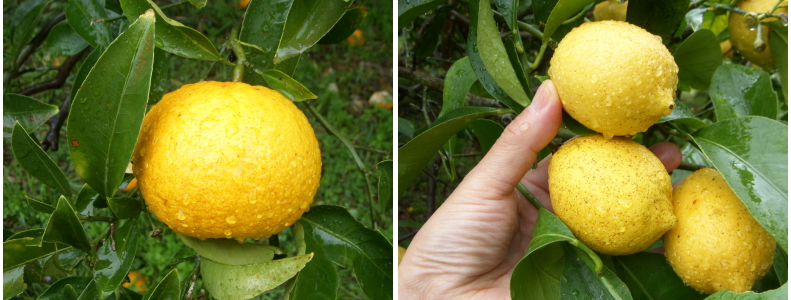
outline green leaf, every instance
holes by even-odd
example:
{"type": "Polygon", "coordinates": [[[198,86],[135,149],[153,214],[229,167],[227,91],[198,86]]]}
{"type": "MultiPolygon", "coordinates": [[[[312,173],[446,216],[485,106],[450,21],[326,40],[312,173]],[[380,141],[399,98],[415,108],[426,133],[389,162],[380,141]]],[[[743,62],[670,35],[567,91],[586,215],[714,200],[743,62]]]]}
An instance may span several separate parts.
{"type": "Polygon", "coordinates": [[[630,0],[628,6],[628,11],[626,21],[643,28],[653,34],[661,37],[666,44],[671,37],[678,29],[684,20],[691,0],[673,0],[663,1],[641,0],[630,0]]]}
{"type": "Polygon", "coordinates": [[[48,256],[59,250],[54,243],[44,243],[39,247],[28,245],[35,239],[32,237],[24,237],[6,240],[3,244],[3,270],[8,271],[15,268],[22,267],[26,264],[48,256]]]}
{"type": "Polygon", "coordinates": [[[273,59],[274,63],[278,64],[288,59],[299,55],[310,47],[316,44],[324,35],[328,33],[337,22],[342,18],[352,1],[335,1],[303,0],[294,2],[288,14],[284,29],[284,33],[281,39],[276,53],[273,59]]]}
{"type": "Polygon", "coordinates": [[[55,163],[28,134],[28,132],[17,122],[14,127],[11,140],[11,144],[14,156],[28,173],[40,181],[48,186],[56,189],[64,195],[71,196],[72,192],[68,180],[63,172],[55,163]]]}
{"type": "Polygon", "coordinates": [[[670,115],[663,117],[656,123],[663,123],[673,121],[686,125],[696,130],[705,127],[706,123],[697,118],[694,113],[691,112],[679,99],[675,99],[675,103],[676,105],[673,111],[670,115]]]}
{"type": "MultiPolygon", "coordinates": [[[[251,0],[246,10],[238,40],[255,45],[266,52],[263,53],[256,51],[248,52],[246,58],[248,62],[261,69],[268,69],[275,68],[282,71],[286,74],[293,75],[295,68],[300,57],[293,58],[278,64],[274,64],[273,59],[276,52],[285,28],[286,20],[294,0],[251,0]]],[[[265,85],[265,81],[263,77],[257,75],[252,68],[245,68],[244,82],[253,85],[265,85]]]]}
{"type": "Polygon", "coordinates": [[[524,91],[528,94],[528,98],[532,99],[534,95],[530,87],[529,80],[525,72],[525,68],[519,54],[517,47],[519,44],[514,42],[514,39],[508,39],[505,43],[506,51],[510,62],[524,91]]]}
{"type": "Polygon", "coordinates": [[[439,37],[446,21],[448,12],[453,9],[453,6],[446,5],[437,9],[429,22],[428,26],[423,30],[421,35],[416,42],[413,53],[413,57],[417,60],[422,60],[433,55],[435,49],[439,40],[439,37]]]}
{"type": "MultiPolygon", "coordinates": [[[[495,4],[499,12],[502,13],[507,25],[511,32],[515,36],[519,36],[518,19],[518,10],[520,1],[516,0],[493,0],[492,2],[495,4]]],[[[516,45],[517,49],[522,49],[517,52],[523,52],[523,47],[521,39],[517,39],[516,45]]]]}
{"type": "Polygon", "coordinates": [[[704,299],[709,300],[753,300],[776,299],[788,299],[788,284],[786,283],[779,288],[775,290],[768,291],[761,293],[755,293],[750,291],[743,293],[735,293],[725,290],[721,290],[704,299]]]}
{"type": "Polygon", "coordinates": [[[4,281],[3,290],[3,299],[6,300],[11,298],[24,292],[27,287],[24,281],[24,270],[25,266],[20,266],[14,269],[4,270],[3,277],[4,281]]]}
{"type": "Polygon", "coordinates": [[[90,71],[94,66],[104,51],[106,46],[99,46],[92,51],[83,61],[81,66],[75,78],[70,95],[72,100],[75,99],[76,94],[80,89],[85,79],[88,75],[90,71]]]}
{"type": "Polygon", "coordinates": [[[96,0],[68,0],[66,7],[66,15],[68,22],[76,33],[95,48],[103,48],[110,44],[112,39],[112,35],[109,22],[97,21],[100,19],[108,19],[108,14],[103,6],[104,1],[96,0]]]}
{"type": "Polygon", "coordinates": [[[45,104],[35,99],[26,96],[15,94],[5,94],[3,98],[3,132],[4,138],[10,138],[15,123],[18,122],[28,131],[33,131],[53,116],[58,113],[59,109],[57,106],[45,104]]]}
{"type": "Polygon", "coordinates": [[[165,275],[165,277],[152,289],[148,290],[142,300],[176,300],[180,299],[181,290],[179,284],[179,278],[177,269],[173,269],[165,275]]]}
{"type": "Polygon", "coordinates": [[[31,229],[18,232],[8,236],[7,241],[23,238],[29,237],[32,238],[39,238],[43,236],[44,230],[43,228],[34,228],[36,229],[31,229]]]}
{"type": "Polygon", "coordinates": [[[709,30],[703,29],[695,32],[686,39],[673,53],[675,61],[679,68],[678,77],[680,82],[688,85],[697,90],[708,90],[712,82],[712,77],[717,69],[722,63],[722,55],[720,45],[715,35],[709,30]]]}
{"type": "Polygon", "coordinates": [[[489,0],[472,0],[470,4],[470,29],[467,48],[471,62],[480,81],[489,93],[506,105],[518,112],[530,103],[530,100],[522,87],[514,69],[510,63],[509,59],[495,22],[489,0]],[[497,89],[502,89],[503,94],[497,89]]]}
{"type": "Polygon", "coordinates": [[[410,1],[398,1],[398,23],[399,29],[402,28],[413,21],[416,17],[429,11],[435,9],[438,5],[448,1],[440,0],[414,0],[410,1]]]}
{"type": "Polygon", "coordinates": [[[383,213],[391,210],[393,202],[393,160],[385,160],[380,162],[376,166],[378,177],[378,196],[380,209],[379,211],[383,213]]]}
{"type": "Polygon", "coordinates": [[[36,300],[67,300],[73,298],[67,298],[65,294],[65,290],[67,285],[71,286],[73,291],[81,291],[85,289],[92,279],[91,277],[72,276],[61,279],[57,281],[48,287],[36,300]]]}
{"type": "Polygon", "coordinates": [[[609,267],[603,267],[601,276],[592,271],[594,264],[590,257],[580,249],[563,242],[563,250],[565,253],[566,261],[563,272],[560,289],[561,299],[569,299],[573,298],[582,299],[602,299],[610,297],[617,299],[633,299],[628,287],[616,275],[609,267]]]}
{"type": "Polygon", "coordinates": [[[126,277],[129,271],[137,253],[137,246],[139,239],[139,231],[136,227],[138,218],[128,220],[116,230],[112,240],[108,238],[96,253],[98,258],[94,268],[94,279],[96,283],[97,292],[104,298],[113,293],[119,287],[126,277]]]}
{"type": "Polygon", "coordinates": [[[635,299],[703,299],[706,295],[698,292],[692,288],[684,284],[668,263],[662,254],[642,252],[633,255],[621,256],[613,256],[612,259],[617,273],[624,281],[632,292],[635,299]]]}
{"type": "Polygon", "coordinates": [[[511,295],[513,300],[524,300],[533,299],[537,300],[550,299],[560,299],[560,280],[562,276],[565,263],[565,259],[563,247],[560,243],[553,243],[535,251],[530,255],[525,256],[518,264],[514,270],[511,279],[511,295]]]}
{"type": "Polygon", "coordinates": [[[78,214],[85,215],[94,215],[94,205],[93,205],[95,201],[105,202],[106,204],[106,199],[86,184],[79,190],[75,203],[75,209],[78,214]]]}
{"type": "Polygon", "coordinates": [[[786,253],[778,246],[776,250],[776,253],[773,264],[773,269],[778,279],[779,283],[786,283],[788,280],[788,258],[786,253]]]}
{"type": "Polygon", "coordinates": [[[564,110],[562,113],[563,126],[568,129],[573,133],[581,136],[588,135],[597,134],[597,132],[590,129],[580,123],[572,117],[564,110]]]}
{"type": "Polygon", "coordinates": [[[26,194],[25,197],[28,203],[31,207],[35,211],[47,214],[51,214],[55,209],[55,207],[41,201],[34,199],[30,198],[26,194]]]}
{"type": "MultiPolygon", "coordinates": [[[[211,61],[218,61],[223,59],[217,49],[207,37],[195,30],[167,17],[153,1],[149,0],[121,0],[121,5],[127,18],[130,22],[134,22],[149,9],[154,9],[156,17],[155,36],[156,46],[166,51],[183,57],[211,61]]],[[[150,62],[154,60],[152,57],[145,61],[150,62]]],[[[150,32],[145,36],[151,36],[150,32]]]]}
{"type": "Polygon", "coordinates": [[[788,173],[788,127],[782,123],[761,117],[744,117],[719,122],[701,129],[692,135],[694,142],[717,169],[756,219],[775,239],[784,251],[788,252],[788,173]]]}
{"type": "Polygon", "coordinates": [[[268,262],[272,260],[275,254],[283,254],[283,252],[275,247],[248,243],[242,244],[232,239],[209,239],[201,240],[193,237],[189,237],[181,234],[177,234],[180,239],[197,253],[205,258],[227,265],[243,265],[268,262]]]}
{"type": "Polygon", "coordinates": [[[197,8],[202,8],[206,6],[207,0],[189,0],[191,4],[197,8]]]}
{"type": "MultiPolygon", "coordinates": [[[[465,106],[467,94],[474,83],[478,80],[470,62],[469,57],[463,57],[454,62],[453,64],[448,70],[445,76],[443,95],[443,102],[441,110],[438,116],[442,116],[454,109],[465,106]]],[[[399,119],[399,129],[401,127],[399,119]]]]}
{"type": "Polygon", "coordinates": [[[280,70],[274,69],[270,69],[262,71],[256,69],[255,72],[262,76],[266,82],[268,87],[278,91],[294,102],[299,102],[311,99],[317,99],[318,97],[302,84],[280,70]]]}
{"type": "Polygon", "coordinates": [[[716,70],[710,91],[710,96],[715,109],[718,121],[747,116],[763,116],[773,119],[777,118],[778,103],[776,94],[772,88],[771,80],[768,74],[762,70],[734,64],[726,64],[716,70]]]}
{"type": "Polygon", "coordinates": [[[469,124],[469,127],[478,140],[481,146],[482,154],[485,155],[491,148],[499,137],[504,131],[504,127],[496,122],[486,119],[480,119],[476,120],[469,124]]]}
{"type": "Polygon", "coordinates": [[[318,41],[318,44],[334,44],[342,42],[347,38],[352,35],[366,17],[368,12],[366,8],[362,6],[358,6],[347,10],[342,17],[328,33],[318,41]]]}
{"type": "Polygon", "coordinates": [[[164,50],[157,48],[154,52],[154,62],[152,74],[151,83],[148,100],[148,104],[151,105],[155,104],[165,95],[170,84],[170,78],[168,62],[168,54],[164,50]]]}
{"type": "Polygon", "coordinates": [[[36,24],[43,11],[52,1],[50,0],[29,0],[20,3],[13,15],[10,26],[8,27],[11,34],[11,42],[8,46],[13,65],[17,67],[24,62],[16,62],[17,56],[24,47],[28,45],[36,28],[36,24]]]}
{"type": "Polygon", "coordinates": [[[212,296],[218,299],[238,300],[251,298],[276,287],[297,274],[314,256],[310,254],[262,263],[242,265],[227,265],[207,259],[202,260],[201,275],[206,288],[212,296]]]}
{"type": "Polygon", "coordinates": [[[115,194],[130,160],[142,123],[148,98],[154,56],[152,48],[154,20],[153,13],[148,13],[134,23],[115,40],[102,55],[83,83],[72,103],[68,119],[67,136],[71,158],[77,172],[91,187],[102,195],[110,197],[115,194]]]}
{"type": "Polygon", "coordinates": [[[143,204],[140,200],[129,197],[123,196],[125,197],[116,197],[107,199],[108,205],[113,213],[120,219],[127,219],[135,217],[144,209],[143,204]]]}
{"type": "Polygon", "coordinates": [[[72,205],[65,197],[61,196],[58,200],[55,210],[50,217],[45,227],[45,232],[43,236],[43,241],[52,242],[58,242],[72,246],[87,253],[91,253],[91,244],[83,227],[72,205]]]}
{"type": "Polygon", "coordinates": [[[450,111],[441,118],[437,119],[431,127],[413,139],[408,142],[397,151],[400,159],[398,166],[398,195],[403,195],[406,190],[414,181],[429,162],[449,138],[472,122],[476,120],[487,116],[501,114],[509,110],[485,107],[463,107],[450,111]]]}
{"type": "Polygon", "coordinates": [[[45,60],[48,60],[52,57],[60,55],[70,56],[78,53],[87,47],[89,44],[79,35],[74,31],[67,21],[62,21],[52,28],[44,44],[45,56],[45,60]]]}
{"type": "Polygon", "coordinates": [[[776,31],[771,31],[769,34],[769,46],[772,52],[780,78],[783,94],[786,104],[788,103],[788,51],[787,32],[785,33],[786,37],[785,39],[776,31]]]}
{"type": "MultiPolygon", "coordinates": [[[[714,11],[709,10],[707,7],[699,7],[693,9],[686,13],[685,20],[695,32],[701,29],[707,29],[713,32],[716,37],[728,27],[728,16],[725,12],[720,10],[714,11]]],[[[728,3],[728,1],[710,1],[710,2],[728,3]]]]}
{"type": "MultiPolygon", "coordinates": [[[[548,42],[558,28],[571,17],[577,14],[586,6],[594,2],[594,0],[559,0],[552,10],[546,22],[546,25],[543,34],[543,41],[544,43],[548,42]]],[[[632,4],[630,1],[629,8],[631,9],[632,4]]]]}
{"type": "Polygon", "coordinates": [[[79,295],[78,300],[92,300],[101,299],[96,287],[96,284],[95,279],[89,282],[85,289],[83,289],[81,293],[79,295]]]}
{"type": "Polygon", "coordinates": [[[392,299],[393,275],[393,248],[389,241],[379,232],[365,227],[353,218],[347,210],[338,206],[313,206],[309,212],[305,213],[299,221],[304,229],[306,243],[308,252],[323,250],[332,261],[339,265],[353,269],[356,279],[369,299],[392,299]]]}
{"type": "Polygon", "coordinates": [[[328,255],[327,251],[321,247],[321,239],[317,240],[315,235],[305,237],[304,230],[299,220],[292,228],[295,238],[298,243],[299,255],[305,254],[309,243],[314,255],[313,259],[291,280],[287,286],[287,299],[322,299],[333,300],[337,298],[337,293],[339,285],[339,280],[337,268],[328,255]]]}

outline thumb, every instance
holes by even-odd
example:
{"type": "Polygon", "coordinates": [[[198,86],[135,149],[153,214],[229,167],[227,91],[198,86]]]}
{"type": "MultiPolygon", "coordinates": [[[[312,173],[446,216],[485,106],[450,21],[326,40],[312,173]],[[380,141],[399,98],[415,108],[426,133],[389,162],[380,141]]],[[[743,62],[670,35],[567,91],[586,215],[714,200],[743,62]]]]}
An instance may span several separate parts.
{"type": "Polygon", "coordinates": [[[513,190],[535,161],[538,152],[548,144],[558,132],[561,121],[562,105],[552,80],[545,80],[539,88],[531,105],[509,124],[487,154],[481,161],[468,175],[465,181],[474,182],[479,187],[474,190],[484,191],[490,196],[497,196],[498,200],[513,192],[513,190]]]}

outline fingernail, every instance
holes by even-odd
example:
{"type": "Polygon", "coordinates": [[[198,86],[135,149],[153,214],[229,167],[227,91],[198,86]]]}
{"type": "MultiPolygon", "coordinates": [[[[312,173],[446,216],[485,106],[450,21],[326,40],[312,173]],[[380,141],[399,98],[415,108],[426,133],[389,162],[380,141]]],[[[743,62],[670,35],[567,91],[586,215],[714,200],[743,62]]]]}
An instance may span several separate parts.
{"type": "Polygon", "coordinates": [[[550,81],[545,81],[538,89],[532,103],[529,108],[533,113],[538,113],[546,107],[550,100],[554,100],[550,98],[557,97],[555,92],[551,89],[554,89],[554,84],[550,81]]]}

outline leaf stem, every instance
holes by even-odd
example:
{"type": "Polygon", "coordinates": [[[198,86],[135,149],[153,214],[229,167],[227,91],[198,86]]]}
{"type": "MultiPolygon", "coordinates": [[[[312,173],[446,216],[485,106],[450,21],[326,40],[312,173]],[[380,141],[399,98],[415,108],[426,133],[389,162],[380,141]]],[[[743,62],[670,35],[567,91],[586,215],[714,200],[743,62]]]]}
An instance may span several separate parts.
{"type": "MultiPolygon", "coordinates": [[[[543,40],[543,33],[537,28],[527,23],[521,21],[517,21],[517,27],[521,30],[527,31],[527,32],[536,37],[543,40]]],[[[501,18],[505,17],[499,12],[495,10],[493,13],[501,18]]]]}
{"type": "Polygon", "coordinates": [[[522,183],[517,184],[517,188],[522,195],[537,209],[541,209],[545,207],[526,189],[522,183]]]}
{"type": "Polygon", "coordinates": [[[242,46],[238,41],[238,36],[239,30],[237,27],[233,27],[231,34],[231,43],[232,49],[236,57],[235,67],[233,73],[233,82],[242,82],[244,77],[246,58],[244,50],[242,46]]]}
{"type": "Polygon", "coordinates": [[[542,42],[539,52],[536,57],[534,62],[530,65],[530,69],[531,73],[534,70],[538,68],[542,59],[549,42],[547,39],[546,41],[542,42]]]}

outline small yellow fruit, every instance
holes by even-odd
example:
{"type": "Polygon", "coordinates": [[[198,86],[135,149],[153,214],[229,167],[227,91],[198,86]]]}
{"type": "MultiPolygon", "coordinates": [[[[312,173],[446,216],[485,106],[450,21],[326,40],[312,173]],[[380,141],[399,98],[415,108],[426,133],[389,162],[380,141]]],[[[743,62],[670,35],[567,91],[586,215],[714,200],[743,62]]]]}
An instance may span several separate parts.
{"type": "Polygon", "coordinates": [[[128,274],[129,282],[126,282],[121,285],[124,287],[130,288],[128,287],[133,286],[136,288],[141,292],[145,292],[147,290],[144,286],[147,282],[145,278],[142,274],[139,274],[135,271],[130,271],[128,274]]]}
{"type": "Polygon", "coordinates": [[[363,31],[359,29],[358,29],[353,32],[353,34],[348,37],[347,37],[346,41],[349,45],[353,47],[357,47],[361,46],[365,44],[365,41],[363,35],[363,31]]]}
{"type": "Polygon", "coordinates": [[[775,254],[776,242],[768,232],[757,222],[717,170],[705,168],[692,173],[676,190],[673,197],[675,215],[678,219],[677,225],[665,234],[664,240],[665,254],[669,263],[684,282],[699,291],[709,294],[724,289],[740,294],[751,289],[754,283],[763,277],[772,265],[775,254]]]}
{"type": "Polygon", "coordinates": [[[137,180],[138,179],[134,178],[122,189],[122,192],[128,192],[136,188],[137,186],[137,180]]]}
{"type": "Polygon", "coordinates": [[[551,65],[548,72],[556,86],[564,109],[575,119],[587,127],[603,134],[607,137],[637,134],[646,130],[662,117],[671,113],[675,106],[674,102],[676,86],[678,82],[678,69],[673,57],[663,44],[660,37],[653,35],[641,28],[625,22],[613,21],[603,21],[585,23],[571,31],[559,44],[551,60],[551,65]]]}
{"type": "MultiPolygon", "coordinates": [[[[729,29],[730,39],[734,47],[746,58],[753,63],[769,70],[775,69],[775,62],[770,48],[768,42],[768,36],[770,29],[766,26],[762,25],[762,38],[767,47],[761,52],[755,51],[754,45],[757,35],[757,29],[753,30],[748,29],[744,24],[745,19],[743,15],[731,12],[729,19],[729,29]]],[[[770,10],[775,4],[777,0],[742,0],[737,3],[738,8],[749,12],[764,13],[770,10]]],[[[783,1],[780,5],[774,12],[788,14],[787,1],[783,1]]],[[[762,21],[765,22],[774,20],[777,18],[767,18],[762,21]]]]}
{"type": "Polygon", "coordinates": [[[406,248],[399,246],[398,247],[398,263],[400,266],[400,263],[406,251],[406,248]]]}
{"type": "Polygon", "coordinates": [[[240,7],[244,10],[246,9],[248,5],[251,0],[239,0],[238,4],[239,4],[240,7]]]}
{"type": "Polygon", "coordinates": [[[321,154],[313,129],[304,114],[293,103],[278,92],[261,86],[253,86],[243,83],[209,81],[184,85],[179,89],[164,96],[145,117],[139,139],[133,154],[133,169],[140,190],[151,212],[177,233],[199,238],[258,238],[271,236],[294,224],[309,207],[318,188],[321,170],[321,154]]]}
{"type": "Polygon", "coordinates": [[[548,171],[550,196],[555,213],[571,230],[578,239],[592,249],[608,255],[626,255],[643,251],[676,223],[671,202],[672,186],[670,177],[661,161],[647,148],[631,140],[619,137],[608,139],[600,135],[591,135],[572,139],[562,146],[551,158],[548,171]]]}
{"type": "Polygon", "coordinates": [[[622,4],[617,0],[606,0],[596,5],[593,10],[594,20],[598,21],[609,20],[622,21],[626,21],[626,15],[627,11],[628,1],[622,4]]]}

